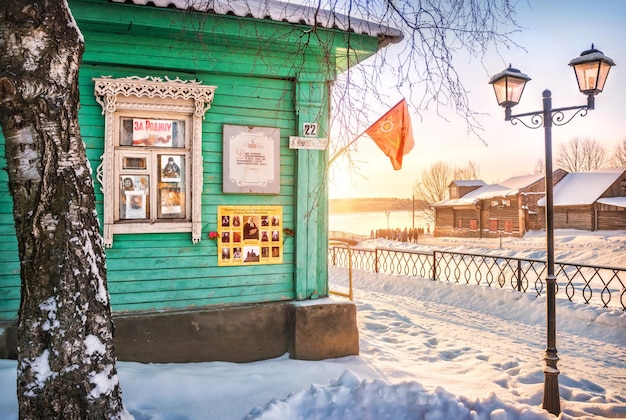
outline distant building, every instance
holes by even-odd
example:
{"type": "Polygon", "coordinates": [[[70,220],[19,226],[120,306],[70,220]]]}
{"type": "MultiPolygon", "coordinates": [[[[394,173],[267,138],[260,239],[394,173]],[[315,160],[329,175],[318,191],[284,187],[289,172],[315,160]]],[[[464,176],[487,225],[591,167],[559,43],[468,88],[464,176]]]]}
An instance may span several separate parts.
{"type": "MultiPolygon", "coordinates": [[[[528,230],[541,229],[544,224],[544,217],[538,210],[537,201],[545,195],[545,180],[542,174],[512,177],[498,184],[485,184],[482,180],[452,181],[449,186],[449,198],[433,205],[435,212],[435,221],[434,236],[479,237],[496,237],[500,235],[522,237],[528,230]]],[[[553,177],[556,185],[567,173],[560,169],[554,172],[553,177]]]]}
{"type": "MultiPolygon", "coordinates": [[[[574,229],[595,231],[600,230],[626,230],[626,167],[618,168],[601,169],[594,171],[586,172],[570,173],[554,187],[554,229],[574,229]]],[[[545,205],[545,199],[543,198],[537,203],[543,209],[545,205]]]]}

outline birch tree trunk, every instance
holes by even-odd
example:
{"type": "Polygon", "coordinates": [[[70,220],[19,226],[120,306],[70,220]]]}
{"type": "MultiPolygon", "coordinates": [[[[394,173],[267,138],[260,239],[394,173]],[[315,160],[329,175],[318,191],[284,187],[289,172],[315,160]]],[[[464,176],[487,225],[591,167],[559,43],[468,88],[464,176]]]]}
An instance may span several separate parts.
{"type": "Polygon", "coordinates": [[[21,266],[21,300],[18,325],[18,368],[17,389],[20,418],[37,419],[120,418],[131,417],[124,409],[117,375],[113,345],[113,327],[107,290],[105,256],[97,218],[93,183],[78,125],[79,94],[78,89],[78,70],[85,44],[64,0],[3,0],[0,15],[0,122],[6,142],[6,157],[21,266]]]}

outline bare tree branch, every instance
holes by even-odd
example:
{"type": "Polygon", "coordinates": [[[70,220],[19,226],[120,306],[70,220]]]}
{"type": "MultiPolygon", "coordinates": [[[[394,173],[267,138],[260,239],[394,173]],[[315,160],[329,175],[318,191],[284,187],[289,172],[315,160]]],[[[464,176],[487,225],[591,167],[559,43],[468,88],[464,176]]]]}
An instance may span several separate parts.
{"type": "Polygon", "coordinates": [[[586,137],[584,138],[574,137],[566,143],[560,144],[559,150],[559,154],[556,160],[557,165],[561,168],[570,172],[581,172],[590,171],[602,168],[608,164],[607,153],[606,148],[596,140],[586,137]]]}
{"type": "Polygon", "coordinates": [[[622,141],[615,146],[613,156],[611,161],[611,165],[615,167],[626,167],[626,136],[622,141]]]}
{"type": "Polygon", "coordinates": [[[471,161],[464,167],[457,167],[453,168],[443,161],[438,161],[423,171],[420,178],[413,188],[416,200],[427,203],[427,207],[419,209],[423,212],[423,219],[430,223],[434,223],[435,219],[435,213],[432,205],[448,198],[448,187],[451,182],[455,180],[473,180],[479,178],[479,169],[477,165],[471,161]]]}
{"type": "MultiPolygon", "coordinates": [[[[446,120],[447,111],[452,110],[465,121],[467,132],[481,138],[482,127],[478,119],[478,114],[471,109],[468,94],[454,65],[454,58],[464,52],[482,62],[487,50],[498,51],[501,46],[519,46],[511,39],[511,35],[520,29],[514,18],[514,2],[484,1],[435,0],[425,1],[403,0],[348,0],[346,13],[402,30],[406,37],[402,44],[382,49],[376,56],[347,71],[334,85],[333,107],[341,112],[335,115],[333,134],[339,139],[337,150],[351,140],[352,136],[374,116],[400,96],[405,97],[417,115],[421,117],[428,110],[434,108],[437,115],[446,120]]],[[[330,0],[326,5],[331,6],[337,3],[330,0]]]]}

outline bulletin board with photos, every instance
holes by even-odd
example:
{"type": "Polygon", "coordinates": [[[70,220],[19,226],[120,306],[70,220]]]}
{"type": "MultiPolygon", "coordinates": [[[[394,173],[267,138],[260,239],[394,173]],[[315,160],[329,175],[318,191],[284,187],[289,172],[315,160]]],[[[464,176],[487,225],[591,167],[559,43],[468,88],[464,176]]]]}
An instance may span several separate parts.
{"type": "Polygon", "coordinates": [[[283,262],[283,233],[282,206],[218,206],[218,266],[248,265],[263,264],[278,264],[283,262]]]}

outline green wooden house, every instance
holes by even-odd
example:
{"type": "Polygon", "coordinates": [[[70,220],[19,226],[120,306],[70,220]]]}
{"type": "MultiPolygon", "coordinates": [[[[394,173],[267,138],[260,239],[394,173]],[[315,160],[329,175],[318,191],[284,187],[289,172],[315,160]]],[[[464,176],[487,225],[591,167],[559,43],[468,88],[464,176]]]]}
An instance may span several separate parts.
{"type": "MultiPolygon", "coordinates": [[[[152,362],[217,360],[247,361],[279,356],[288,351],[294,358],[315,359],[359,353],[354,304],[329,299],[327,271],[327,153],[322,145],[328,137],[330,86],[339,73],[403,38],[400,31],[336,13],[266,0],[200,2],[184,0],[68,0],[86,43],[79,79],[81,96],[80,126],[94,174],[98,210],[107,251],[108,284],[116,327],[116,347],[119,359],[152,362]]],[[[0,351],[5,358],[14,355],[14,329],[20,297],[20,268],[6,171],[0,171],[0,351]]],[[[0,154],[4,157],[4,139],[0,136],[0,154]]]]}

